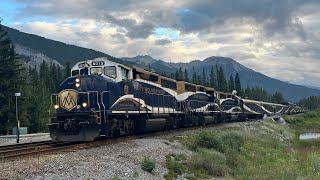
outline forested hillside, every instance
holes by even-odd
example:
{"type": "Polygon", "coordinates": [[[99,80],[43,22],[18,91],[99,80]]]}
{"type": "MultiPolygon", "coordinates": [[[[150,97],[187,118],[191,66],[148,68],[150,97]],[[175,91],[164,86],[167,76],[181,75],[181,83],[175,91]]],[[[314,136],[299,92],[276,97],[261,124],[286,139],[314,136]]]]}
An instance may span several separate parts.
{"type": "Polygon", "coordinates": [[[11,39],[14,44],[18,44],[28,48],[36,50],[44,54],[50,58],[57,60],[60,64],[65,65],[68,63],[72,65],[79,61],[87,59],[93,59],[99,57],[107,57],[111,60],[115,62],[124,63],[126,64],[126,62],[120,59],[116,58],[104,53],[90,49],[79,47],[74,45],[70,45],[65,43],[44,38],[36,35],[24,33],[12,28],[7,27],[3,26],[4,30],[8,33],[8,37],[11,39]]]}

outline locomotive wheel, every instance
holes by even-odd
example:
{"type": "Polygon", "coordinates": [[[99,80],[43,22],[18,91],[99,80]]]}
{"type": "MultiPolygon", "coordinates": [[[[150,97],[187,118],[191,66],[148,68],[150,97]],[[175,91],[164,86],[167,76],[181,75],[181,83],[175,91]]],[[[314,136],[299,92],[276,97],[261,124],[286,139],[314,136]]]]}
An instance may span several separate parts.
{"type": "Polygon", "coordinates": [[[113,129],[113,137],[115,138],[120,137],[120,129],[116,127],[114,128],[113,129]]]}

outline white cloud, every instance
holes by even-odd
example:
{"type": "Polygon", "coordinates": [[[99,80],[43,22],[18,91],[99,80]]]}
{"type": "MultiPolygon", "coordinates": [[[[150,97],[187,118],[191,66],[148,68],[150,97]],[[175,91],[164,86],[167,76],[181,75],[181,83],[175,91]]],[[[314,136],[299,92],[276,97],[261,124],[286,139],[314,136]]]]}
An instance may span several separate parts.
{"type": "Polygon", "coordinates": [[[13,26],[21,30],[56,40],[98,50],[117,57],[132,56],[148,54],[155,58],[173,62],[201,59],[211,56],[224,56],[233,58],[250,68],[275,78],[296,83],[320,86],[319,78],[320,56],[320,6],[319,1],[314,0],[298,1],[293,0],[285,1],[268,1],[245,0],[240,1],[228,0],[219,0],[213,1],[209,0],[197,1],[188,0],[180,1],[173,0],[161,1],[135,1],[129,0],[107,1],[103,0],[89,1],[85,0],[45,1],[32,1],[24,2],[26,6],[17,15],[17,21],[13,26]],[[55,19],[55,22],[38,21],[34,20],[29,22],[21,21],[25,17],[49,17],[55,19]],[[160,27],[164,31],[164,35],[157,31],[160,27]]]}

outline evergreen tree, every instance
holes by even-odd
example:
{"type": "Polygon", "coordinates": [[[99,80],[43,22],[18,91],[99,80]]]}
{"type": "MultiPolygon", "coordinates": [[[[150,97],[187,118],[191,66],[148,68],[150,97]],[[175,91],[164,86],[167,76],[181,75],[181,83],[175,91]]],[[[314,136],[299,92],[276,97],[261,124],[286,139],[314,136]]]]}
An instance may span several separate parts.
{"type": "Polygon", "coordinates": [[[217,72],[217,90],[224,92],[227,92],[228,91],[227,82],[225,77],[224,72],[222,68],[223,67],[219,67],[218,71],[217,72]]]}
{"type": "Polygon", "coordinates": [[[172,73],[170,74],[170,78],[175,79],[175,75],[176,74],[172,73]]]}
{"type": "Polygon", "coordinates": [[[284,99],[282,93],[278,92],[276,92],[272,95],[271,100],[272,102],[280,104],[280,103],[284,101],[284,99]]]}
{"type": "Polygon", "coordinates": [[[64,79],[65,79],[69,77],[70,77],[71,68],[69,63],[67,63],[65,69],[64,75],[64,79]]]}
{"type": "Polygon", "coordinates": [[[177,69],[175,73],[175,78],[173,79],[178,80],[179,80],[179,71],[177,69]]]}
{"type": "Polygon", "coordinates": [[[201,83],[202,81],[201,85],[206,86],[206,81],[207,83],[206,78],[206,76],[204,68],[203,67],[202,75],[202,79],[201,83]]]}
{"type": "Polygon", "coordinates": [[[232,93],[232,92],[235,88],[233,75],[231,73],[228,83],[229,92],[232,93]]]}
{"type": "Polygon", "coordinates": [[[195,84],[197,83],[197,75],[195,71],[195,70],[194,66],[192,69],[193,69],[192,79],[192,83],[195,84]]]}
{"type": "MultiPolygon", "coordinates": [[[[0,134],[4,134],[8,132],[9,128],[15,126],[15,98],[14,94],[17,92],[21,92],[25,84],[23,76],[24,69],[17,55],[14,50],[14,46],[8,37],[1,24],[1,19],[0,21],[0,65],[1,63],[0,70],[0,134]]],[[[19,97],[19,101],[21,104],[22,97],[19,97]]],[[[23,107],[19,109],[20,115],[23,107]]]]}
{"type": "Polygon", "coordinates": [[[240,77],[238,73],[236,73],[235,80],[234,84],[235,82],[234,88],[237,92],[238,97],[239,96],[242,96],[242,91],[240,77]]]}
{"type": "Polygon", "coordinates": [[[216,74],[214,70],[213,66],[211,67],[210,76],[210,87],[215,88],[216,88],[217,84],[216,74]]]}
{"type": "Polygon", "coordinates": [[[184,80],[183,79],[183,71],[181,67],[180,66],[179,71],[178,76],[179,74],[178,79],[180,81],[184,80]]]}
{"type": "Polygon", "coordinates": [[[310,110],[312,110],[320,108],[320,96],[309,96],[311,97],[301,99],[299,102],[299,104],[304,106],[310,110]]]}
{"type": "Polygon", "coordinates": [[[198,75],[197,78],[197,80],[195,84],[200,85],[202,84],[202,79],[201,75],[198,75]]]}
{"type": "Polygon", "coordinates": [[[188,70],[186,69],[184,69],[184,81],[189,82],[188,74],[188,70]]]}
{"type": "Polygon", "coordinates": [[[247,98],[251,97],[251,90],[249,86],[247,86],[247,87],[244,91],[244,96],[243,94],[244,98],[249,99],[247,98]]]}

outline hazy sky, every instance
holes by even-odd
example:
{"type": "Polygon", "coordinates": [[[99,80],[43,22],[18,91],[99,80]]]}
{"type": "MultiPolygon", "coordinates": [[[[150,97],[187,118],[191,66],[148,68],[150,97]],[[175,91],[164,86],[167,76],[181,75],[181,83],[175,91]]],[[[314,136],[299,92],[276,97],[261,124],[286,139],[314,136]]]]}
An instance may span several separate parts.
{"type": "Polygon", "coordinates": [[[197,59],[201,60],[210,56],[224,56],[233,58],[244,65],[271,77],[297,84],[320,86],[320,0],[172,0],[151,0],[147,1],[141,0],[0,0],[0,16],[3,20],[3,24],[25,32],[39,35],[48,38],[101,51],[116,57],[122,57],[148,54],[157,59],[174,62],[185,62],[197,59]]]}

